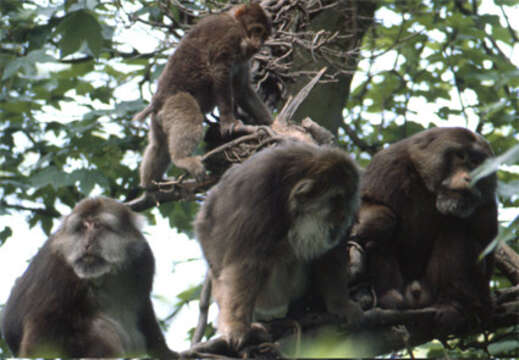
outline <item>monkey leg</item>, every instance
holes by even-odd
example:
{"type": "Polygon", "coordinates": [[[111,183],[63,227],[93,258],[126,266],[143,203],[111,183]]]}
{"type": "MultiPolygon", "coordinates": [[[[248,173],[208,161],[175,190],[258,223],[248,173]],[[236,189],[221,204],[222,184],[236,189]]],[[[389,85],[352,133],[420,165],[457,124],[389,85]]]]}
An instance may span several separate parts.
{"type": "MultiPolygon", "coordinates": [[[[239,350],[253,338],[262,338],[257,332],[261,332],[261,328],[257,326],[251,326],[252,316],[255,303],[257,297],[264,284],[267,274],[266,270],[259,264],[255,266],[240,264],[233,264],[225,266],[217,277],[212,276],[213,286],[213,294],[219,306],[218,329],[224,338],[234,349],[239,350]]],[[[263,329],[264,338],[268,338],[263,329]]]]}
{"type": "Polygon", "coordinates": [[[152,117],[149,134],[149,143],[144,151],[143,158],[140,168],[140,184],[143,188],[147,188],[155,181],[160,181],[163,175],[170,163],[170,159],[167,146],[167,139],[158,122],[154,113],[152,117]]]}
{"type": "Polygon", "coordinates": [[[203,138],[203,115],[196,99],[189,94],[184,92],[180,92],[166,99],[163,106],[158,114],[161,124],[166,134],[169,153],[172,162],[179,168],[185,169],[198,180],[204,179],[205,174],[205,169],[201,161],[201,156],[192,156],[193,151],[203,138]]]}

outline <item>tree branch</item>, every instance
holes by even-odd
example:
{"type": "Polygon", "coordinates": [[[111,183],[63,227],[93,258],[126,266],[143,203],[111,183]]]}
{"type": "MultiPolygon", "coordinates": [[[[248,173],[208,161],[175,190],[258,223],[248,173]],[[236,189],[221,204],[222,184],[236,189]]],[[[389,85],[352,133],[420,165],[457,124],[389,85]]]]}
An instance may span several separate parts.
{"type": "Polygon", "coordinates": [[[511,281],[513,285],[519,284],[519,255],[509,246],[503,243],[495,251],[496,267],[511,281]]]}
{"type": "Polygon", "coordinates": [[[0,200],[0,207],[8,209],[12,209],[16,210],[27,211],[43,216],[48,217],[59,218],[61,215],[57,210],[49,208],[36,208],[19,205],[10,204],[3,200],[0,200]]]}
{"type": "MultiPolygon", "coordinates": [[[[301,336],[312,337],[325,326],[334,326],[344,337],[344,342],[356,344],[352,352],[343,355],[347,357],[370,357],[420,345],[434,339],[443,339],[452,334],[447,330],[438,328],[435,324],[436,307],[430,307],[416,310],[385,310],[377,308],[366,311],[362,320],[358,323],[351,325],[347,324],[343,319],[327,313],[320,313],[306,314],[299,319],[280,319],[263,324],[275,342],[256,345],[249,345],[242,352],[237,353],[230,349],[225,341],[220,337],[195,345],[188,350],[181,353],[183,357],[231,357],[242,356],[252,353],[265,353],[267,347],[269,351],[267,358],[274,358],[278,355],[285,357],[295,355],[284,353],[280,355],[279,344],[287,346],[301,336]]],[[[519,318],[519,288],[512,291],[508,291],[506,297],[502,295],[499,299],[508,301],[498,303],[492,316],[486,324],[476,324],[467,320],[454,335],[459,336],[475,335],[484,331],[493,331],[504,327],[517,325],[519,318]]]]}

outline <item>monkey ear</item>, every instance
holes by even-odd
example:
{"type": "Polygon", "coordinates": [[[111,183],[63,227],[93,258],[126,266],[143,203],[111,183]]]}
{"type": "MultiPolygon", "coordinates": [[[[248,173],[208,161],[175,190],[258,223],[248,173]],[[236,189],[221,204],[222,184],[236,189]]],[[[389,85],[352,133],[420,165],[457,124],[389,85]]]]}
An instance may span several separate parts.
{"type": "Polygon", "coordinates": [[[247,6],[244,4],[235,7],[231,9],[231,14],[232,12],[233,17],[237,18],[242,16],[243,13],[245,13],[247,6]]]}
{"type": "Polygon", "coordinates": [[[142,230],[147,224],[147,220],[144,215],[135,213],[132,213],[131,216],[131,220],[134,226],[137,230],[142,230]]]}
{"type": "Polygon", "coordinates": [[[315,184],[315,180],[311,179],[303,179],[295,184],[290,193],[289,197],[289,201],[292,203],[296,202],[297,203],[300,198],[306,195],[311,191],[313,190],[315,184]]]}

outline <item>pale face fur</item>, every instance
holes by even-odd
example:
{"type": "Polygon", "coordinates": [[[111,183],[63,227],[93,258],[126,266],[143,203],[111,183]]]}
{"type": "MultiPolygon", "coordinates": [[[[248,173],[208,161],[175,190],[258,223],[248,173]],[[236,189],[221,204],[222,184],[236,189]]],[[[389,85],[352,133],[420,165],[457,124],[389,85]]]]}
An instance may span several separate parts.
{"type": "Polygon", "coordinates": [[[288,234],[288,240],[291,245],[295,255],[299,260],[308,261],[318,257],[338,244],[341,239],[345,235],[351,224],[353,215],[357,208],[359,203],[358,196],[355,194],[352,202],[351,194],[345,194],[342,189],[332,189],[324,194],[305,203],[293,206],[293,210],[297,212],[293,225],[288,234]],[[345,199],[342,209],[337,209],[332,204],[332,199],[339,196],[345,199]],[[342,211],[343,215],[338,222],[334,217],[336,211],[342,211]]]}
{"type": "Polygon", "coordinates": [[[84,218],[81,214],[73,213],[65,219],[62,231],[62,235],[57,238],[53,245],[55,250],[64,256],[79,278],[96,278],[123,267],[128,258],[126,250],[131,246],[135,246],[139,243],[144,244],[144,238],[136,233],[128,230],[141,228],[141,216],[131,216],[132,224],[122,224],[119,216],[108,212],[102,212],[94,217],[84,218]],[[86,222],[93,224],[94,229],[86,229],[86,222]]]}

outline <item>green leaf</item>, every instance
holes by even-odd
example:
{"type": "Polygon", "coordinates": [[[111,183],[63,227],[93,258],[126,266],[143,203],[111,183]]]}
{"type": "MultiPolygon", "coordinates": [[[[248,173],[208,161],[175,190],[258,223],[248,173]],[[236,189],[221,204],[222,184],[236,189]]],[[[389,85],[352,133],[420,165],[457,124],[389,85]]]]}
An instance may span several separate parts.
{"type": "Polygon", "coordinates": [[[505,227],[501,226],[499,232],[497,236],[484,250],[480,256],[480,259],[484,257],[493,251],[499,244],[507,242],[516,237],[519,230],[519,214],[509,225],[505,227]]]}
{"type": "Polygon", "coordinates": [[[49,235],[51,232],[53,224],[53,220],[51,217],[45,216],[41,216],[40,219],[42,228],[45,234],[49,235]]]}
{"type": "Polygon", "coordinates": [[[508,183],[507,183],[500,181],[498,182],[498,186],[497,191],[499,195],[503,197],[510,198],[516,196],[519,192],[519,180],[515,180],[517,181],[512,181],[508,183]]]}
{"type": "Polygon", "coordinates": [[[59,42],[59,47],[61,51],[61,57],[65,57],[80,50],[84,44],[86,45],[91,55],[98,57],[101,52],[103,39],[102,28],[95,16],[94,16],[88,11],[84,10],[80,10],[71,13],[66,16],[57,27],[56,32],[61,34],[62,38],[59,42]]]}
{"type": "Polygon", "coordinates": [[[66,8],[68,12],[70,12],[84,9],[93,10],[94,10],[97,5],[99,1],[97,0],[74,0],[72,1],[68,0],[66,8]]]}
{"type": "Polygon", "coordinates": [[[57,60],[53,57],[46,54],[45,50],[36,50],[28,53],[27,56],[17,58],[7,63],[2,76],[2,80],[5,80],[11,77],[21,70],[27,75],[32,76],[36,75],[36,63],[40,63],[53,62],[57,60]]]}
{"type": "Polygon", "coordinates": [[[197,285],[197,286],[192,287],[178,294],[177,295],[177,299],[178,298],[184,303],[190,302],[191,300],[199,300],[202,287],[201,285],[197,285]]]}
{"type": "Polygon", "coordinates": [[[0,245],[4,243],[12,234],[12,230],[10,227],[6,226],[1,232],[0,230],[0,245]]]}
{"type": "Polygon", "coordinates": [[[54,166],[50,166],[31,176],[30,184],[37,188],[41,188],[50,185],[55,189],[57,189],[60,187],[71,185],[72,183],[70,176],[66,173],[58,169],[54,166]]]}
{"type": "Polygon", "coordinates": [[[79,187],[81,192],[88,196],[97,183],[101,188],[107,188],[109,185],[109,183],[105,176],[101,172],[97,170],[84,169],[80,169],[72,172],[70,176],[74,183],[79,182],[79,187]]]}
{"type": "Polygon", "coordinates": [[[503,154],[494,158],[488,159],[480,166],[472,171],[471,174],[472,181],[471,182],[471,186],[475,185],[480,179],[489,175],[494,172],[496,172],[501,164],[513,164],[519,161],[519,145],[515,145],[503,154]]]}
{"type": "Polygon", "coordinates": [[[496,343],[493,343],[488,346],[488,350],[491,355],[501,355],[499,354],[505,355],[510,353],[519,349],[519,340],[513,339],[509,339],[511,340],[506,340],[500,341],[496,343]]]}

